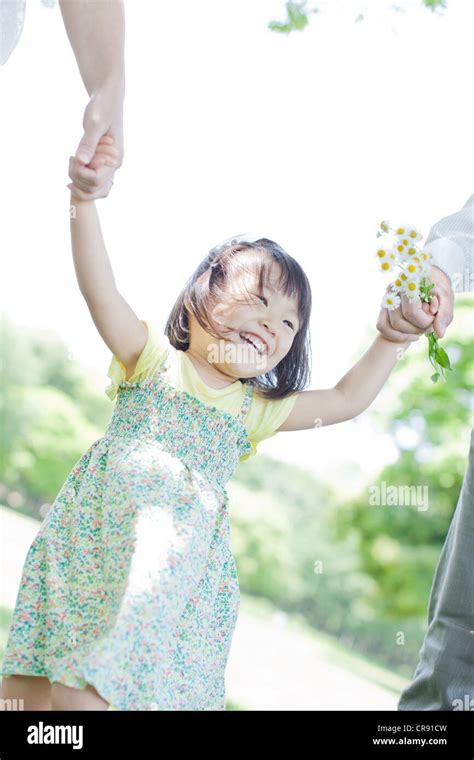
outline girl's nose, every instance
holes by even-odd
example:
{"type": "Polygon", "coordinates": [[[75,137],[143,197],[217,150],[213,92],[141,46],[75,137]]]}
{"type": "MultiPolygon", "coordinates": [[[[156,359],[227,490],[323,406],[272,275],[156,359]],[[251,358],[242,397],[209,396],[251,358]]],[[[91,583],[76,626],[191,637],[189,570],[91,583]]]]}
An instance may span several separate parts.
{"type": "Polygon", "coordinates": [[[267,315],[266,318],[262,321],[262,325],[273,335],[274,335],[276,330],[275,325],[273,321],[268,319],[267,315]]]}

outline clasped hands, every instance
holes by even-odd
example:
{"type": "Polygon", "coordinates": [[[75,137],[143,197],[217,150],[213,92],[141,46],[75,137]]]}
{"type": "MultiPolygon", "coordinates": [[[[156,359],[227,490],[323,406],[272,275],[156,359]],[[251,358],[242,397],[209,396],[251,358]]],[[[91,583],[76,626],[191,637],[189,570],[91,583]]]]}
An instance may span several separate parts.
{"type": "Polygon", "coordinates": [[[69,157],[69,176],[72,182],[67,186],[78,200],[90,201],[107,197],[113,184],[113,178],[116,170],[122,165],[124,156],[123,121],[123,108],[124,82],[118,77],[110,81],[104,82],[92,95],[84,113],[83,124],[84,134],[74,156],[69,157]]]}
{"type": "Polygon", "coordinates": [[[435,266],[432,265],[429,276],[430,281],[436,286],[431,290],[434,297],[429,304],[418,301],[411,301],[403,294],[401,298],[401,304],[397,309],[389,311],[385,308],[381,308],[376,325],[378,331],[388,340],[394,342],[417,341],[421,335],[433,331],[441,339],[444,335],[447,327],[453,320],[454,295],[450,279],[444,272],[435,266]]]}

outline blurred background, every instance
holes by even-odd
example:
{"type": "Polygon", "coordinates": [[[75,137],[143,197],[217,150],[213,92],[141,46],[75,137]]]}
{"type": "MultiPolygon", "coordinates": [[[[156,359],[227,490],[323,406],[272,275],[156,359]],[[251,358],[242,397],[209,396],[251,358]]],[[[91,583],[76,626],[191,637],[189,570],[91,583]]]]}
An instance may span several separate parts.
{"type": "MultiPolygon", "coordinates": [[[[96,202],[118,287],[139,317],[162,329],[180,288],[209,249],[223,239],[246,232],[272,238],[301,262],[312,283],[314,306],[311,326],[313,366],[310,388],[332,387],[360,357],[376,335],[375,322],[388,279],[378,272],[373,253],[380,220],[417,224],[425,238],[434,222],[462,207],[473,191],[472,117],[467,93],[471,78],[474,7],[470,0],[346,0],[295,4],[272,0],[183,0],[178,4],[137,0],[126,4],[125,158],[109,197],[96,202]]],[[[457,294],[454,320],[443,342],[454,367],[446,383],[432,384],[425,337],[409,348],[370,409],[352,421],[326,428],[279,434],[259,445],[259,456],[240,464],[229,486],[233,539],[243,601],[227,670],[228,709],[393,710],[417,662],[434,570],[458,497],[467,460],[473,371],[472,295],[457,294]],[[382,485],[427,489],[428,503],[373,505],[369,494],[382,485]]],[[[0,124],[2,276],[1,280],[0,655],[4,646],[26,552],[70,469],[89,446],[103,434],[114,407],[105,394],[111,354],[99,336],[77,286],[70,247],[68,163],[82,136],[82,117],[88,98],[55,0],[28,0],[23,34],[9,61],[0,68],[3,114],[0,124]]]]}

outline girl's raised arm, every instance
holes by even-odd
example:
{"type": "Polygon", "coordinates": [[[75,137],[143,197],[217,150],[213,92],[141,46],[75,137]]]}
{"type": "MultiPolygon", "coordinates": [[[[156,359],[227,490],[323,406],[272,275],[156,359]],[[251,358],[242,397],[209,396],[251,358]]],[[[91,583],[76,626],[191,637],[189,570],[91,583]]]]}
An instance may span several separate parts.
{"type": "Polygon", "coordinates": [[[137,361],[144,348],[148,336],[146,327],[117,290],[115,280],[104,242],[95,201],[82,201],[71,193],[71,239],[73,258],[79,288],[86,302],[94,322],[101,336],[111,352],[118,357],[127,370],[125,380],[132,375],[137,361]]]}

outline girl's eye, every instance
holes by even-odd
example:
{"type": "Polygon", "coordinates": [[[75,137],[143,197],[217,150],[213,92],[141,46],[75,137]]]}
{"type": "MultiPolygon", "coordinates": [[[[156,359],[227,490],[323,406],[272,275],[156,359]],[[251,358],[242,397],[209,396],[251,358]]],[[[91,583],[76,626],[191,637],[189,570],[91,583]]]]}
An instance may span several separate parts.
{"type": "MultiPolygon", "coordinates": [[[[257,297],[262,301],[264,302],[267,307],[268,304],[268,300],[263,296],[259,294],[253,294],[257,297]]],[[[288,320],[284,320],[284,322],[287,322],[292,330],[294,330],[294,326],[292,322],[288,320]]]]}

